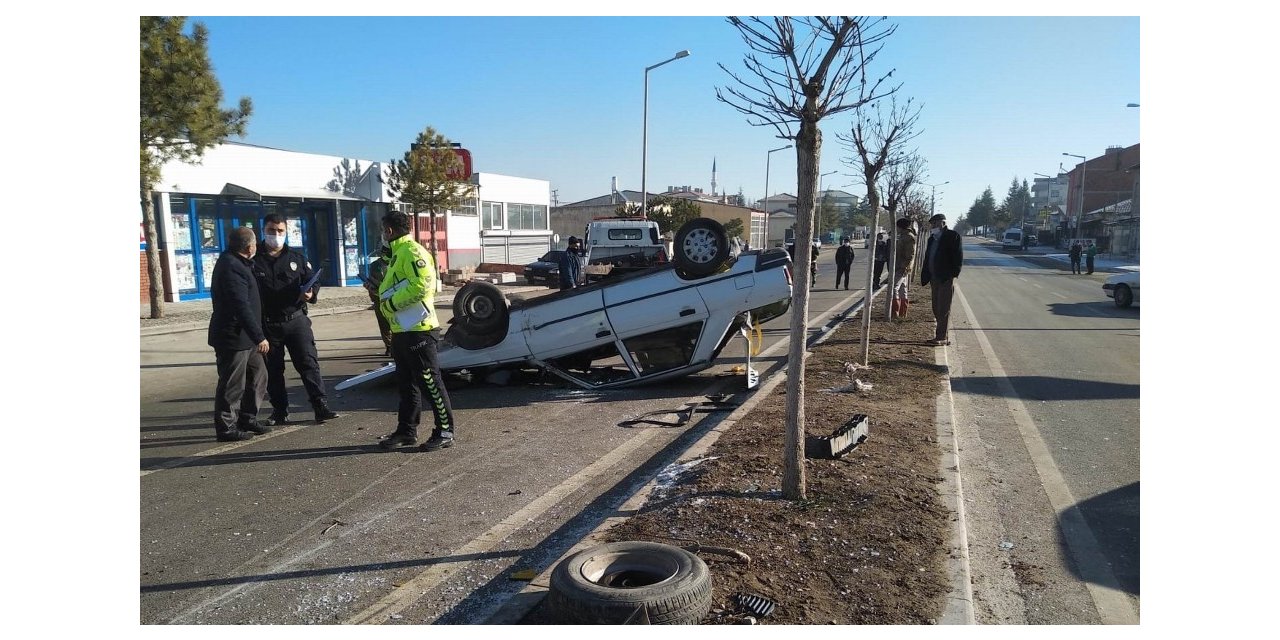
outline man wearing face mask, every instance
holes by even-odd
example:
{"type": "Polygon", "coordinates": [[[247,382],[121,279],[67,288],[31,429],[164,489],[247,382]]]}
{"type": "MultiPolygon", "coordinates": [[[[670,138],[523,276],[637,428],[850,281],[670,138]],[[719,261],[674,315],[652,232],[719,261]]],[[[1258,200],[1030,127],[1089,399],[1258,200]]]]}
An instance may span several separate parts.
{"type": "Polygon", "coordinates": [[[936,214],[929,219],[931,230],[926,249],[924,262],[921,273],[921,285],[931,285],[933,312],[936,324],[933,345],[944,346],[949,344],[948,333],[949,316],[954,289],[954,279],[960,274],[963,257],[960,235],[946,227],[946,217],[942,214],[936,214]]]}
{"type": "Polygon", "coordinates": [[[341,417],[328,407],[310,320],[307,316],[307,303],[316,301],[319,287],[313,284],[306,290],[301,289],[314,276],[312,266],[301,252],[286,245],[287,227],[284,217],[278,214],[268,214],[263,223],[263,241],[254,260],[254,274],[257,280],[262,304],[263,326],[271,347],[267,357],[268,384],[267,389],[273,410],[266,424],[274,426],[288,423],[289,402],[285,379],[284,357],[286,349],[307,393],[317,422],[341,417]]]}

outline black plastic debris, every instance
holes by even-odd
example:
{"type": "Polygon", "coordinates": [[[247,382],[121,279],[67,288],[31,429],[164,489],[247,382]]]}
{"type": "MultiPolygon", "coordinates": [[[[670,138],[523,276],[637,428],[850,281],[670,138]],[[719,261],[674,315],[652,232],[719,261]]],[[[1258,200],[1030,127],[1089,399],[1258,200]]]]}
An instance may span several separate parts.
{"type": "Polygon", "coordinates": [[[754,594],[739,593],[734,597],[737,604],[748,612],[760,618],[766,617],[776,609],[776,602],[762,596],[754,594]]]}
{"type": "Polygon", "coordinates": [[[837,459],[845,455],[868,438],[869,432],[869,417],[863,414],[856,414],[848,421],[833,432],[830,436],[818,437],[807,437],[806,442],[806,458],[837,459]]]}

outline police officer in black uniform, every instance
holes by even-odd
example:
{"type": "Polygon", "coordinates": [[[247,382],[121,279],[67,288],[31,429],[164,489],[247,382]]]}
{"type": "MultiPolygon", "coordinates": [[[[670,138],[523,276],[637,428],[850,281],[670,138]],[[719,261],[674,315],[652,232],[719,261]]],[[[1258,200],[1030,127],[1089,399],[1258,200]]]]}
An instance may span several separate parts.
{"type": "Polygon", "coordinates": [[[254,271],[262,301],[263,327],[271,347],[267,355],[268,394],[273,410],[267,425],[281,425],[288,421],[289,400],[284,377],[284,355],[286,349],[309,397],[317,423],[340,417],[328,407],[310,320],[307,316],[307,303],[317,301],[318,285],[312,285],[306,292],[300,288],[311,279],[314,270],[301,252],[285,245],[287,230],[285,218],[277,213],[265,217],[263,227],[263,241],[254,259],[254,271]]]}

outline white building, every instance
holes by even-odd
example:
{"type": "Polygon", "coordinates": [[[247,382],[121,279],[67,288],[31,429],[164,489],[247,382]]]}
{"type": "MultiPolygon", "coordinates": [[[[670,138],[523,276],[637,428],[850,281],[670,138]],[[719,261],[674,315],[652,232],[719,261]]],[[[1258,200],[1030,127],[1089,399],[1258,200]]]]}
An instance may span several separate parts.
{"type": "MultiPolygon", "coordinates": [[[[199,164],[167,162],[154,191],[158,231],[165,281],[165,300],[173,301],[208,297],[214,262],[223,249],[227,233],[237,225],[260,229],[262,217],[273,212],[286,216],[289,245],[301,249],[315,267],[322,268],[321,283],[328,286],[359,286],[368,258],[381,244],[381,218],[392,204],[384,182],[385,163],[282,150],[237,143],[228,143],[208,149],[199,164]]],[[[550,186],[548,181],[473,172],[470,182],[478,186],[475,196],[458,210],[437,215],[436,250],[440,270],[476,265],[482,262],[529,262],[551,248],[549,224],[550,186]]],[[[419,214],[417,239],[429,247],[429,215],[419,214]]]]}

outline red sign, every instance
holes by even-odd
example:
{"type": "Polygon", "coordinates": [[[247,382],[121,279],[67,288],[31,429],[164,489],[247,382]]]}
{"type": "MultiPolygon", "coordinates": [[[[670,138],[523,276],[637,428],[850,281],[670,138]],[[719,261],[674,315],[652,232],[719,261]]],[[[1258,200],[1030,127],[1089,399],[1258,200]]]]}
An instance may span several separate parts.
{"type": "Polygon", "coordinates": [[[456,180],[469,180],[472,174],[472,161],[470,152],[464,148],[456,147],[453,150],[462,163],[462,170],[448,173],[448,178],[456,180]]]}

